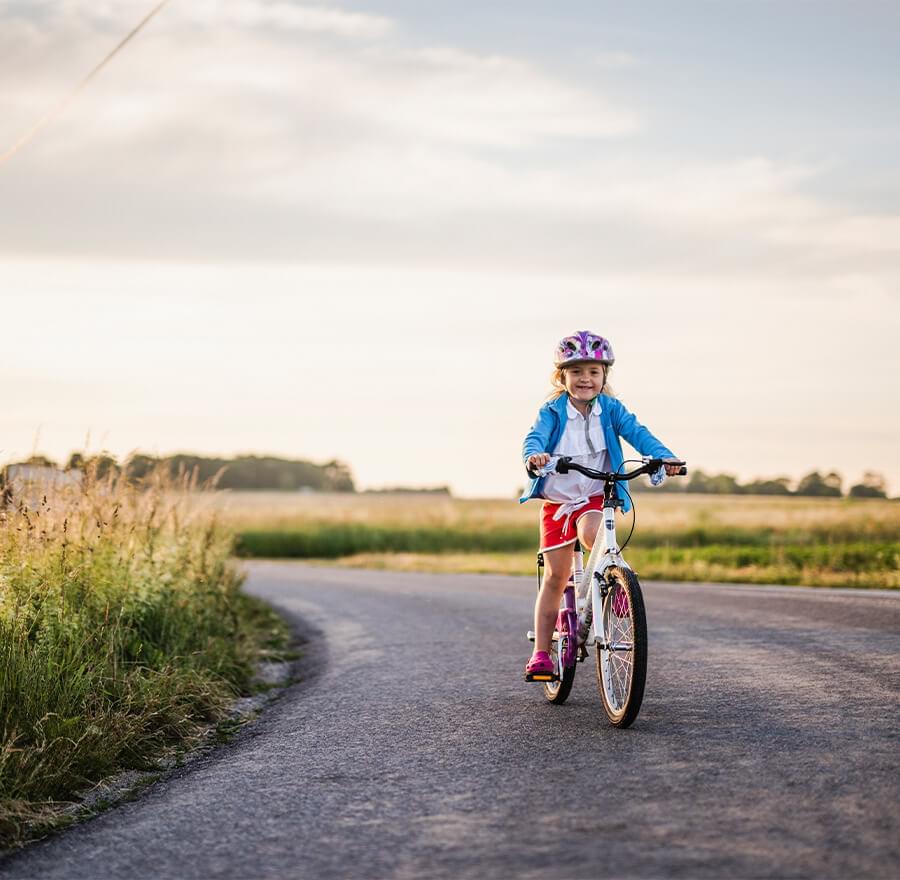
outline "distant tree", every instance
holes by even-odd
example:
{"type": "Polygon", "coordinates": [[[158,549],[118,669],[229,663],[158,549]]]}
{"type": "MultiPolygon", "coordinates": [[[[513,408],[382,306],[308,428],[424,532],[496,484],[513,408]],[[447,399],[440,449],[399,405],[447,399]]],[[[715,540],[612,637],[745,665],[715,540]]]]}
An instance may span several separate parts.
{"type": "Polygon", "coordinates": [[[735,477],[727,474],[709,475],[701,470],[696,470],[691,474],[685,491],[692,493],[727,494],[739,494],[743,491],[735,477]]]}
{"type": "Polygon", "coordinates": [[[354,492],[355,488],[351,472],[347,464],[334,460],[324,465],[325,475],[330,485],[329,487],[331,491],[340,492],[354,492]]]}
{"type": "Polygon", "coordinates": [[[758,479],[743,485],[742,490],[745,494],[764,495],[791,495],[790,482],[792,481],[786,477],[780,477],[769,479],[758,479]]]}
{"type": "Polygon", "coordinates": [[[834,471],[824,476],[815,471],[804,476],[799,482],[795,494],[802,496],[835,497],[841,497],[842,477],[834,471]]]}
{"type": "Polygon", "coordinates": [[[133,480],[141,480],[146,478],[161,462],[159,458],[148,456],[143,454],[135,453],[130,456],[126,461],[124,467],[125,473],[128,479],[133,480]]]}
{"type": "Polygon", "coordinates": [[[296,491],[304,488],[318,491],[355,492],[352,475],[348,466],[335,460],[321,466],[308,461],[259,456],[240,456],[234,459],[210,458],[188,454],[178,454],[160,459],[135,453],[127,462],[126,471],[130,479],[142,480],[156,468],[163,468],[174,480],[195,479],[200,486],[213,484],[218,489],[296,491]]]}
{"type": "Polygon", "coordinates": [[[100,454],[91,458],[86,462],[86,466],[90,468],[96,468],[96,477],[99,479],[104,479],[111,473],[119,474],[120,467],[115,457],[107,454],[100,454]]]}
{"type": "Polygon", "coordinates": [[[887,486],[884,477],[879,473],[872,471],[865,471],[862,482],[851,487],[849,491],[849,497],[872,498],[887,498],[887,486]]]}
{"type": "Polygon", "coordinates": [[[92,472],[97,479],[105,479],[111,472],[118,473],[121,469],[115,457],[103,452],[92,457],[80,452],[72,452],[68,460],[64,470],[79,470],[85,472],[92,472]]]}
{"type": "Polygon", "coordinates": [[[843,478],[839,473],[832,471],[824,477],[826,485],[833,489],[839,496],[843,494],[843,478]]]}

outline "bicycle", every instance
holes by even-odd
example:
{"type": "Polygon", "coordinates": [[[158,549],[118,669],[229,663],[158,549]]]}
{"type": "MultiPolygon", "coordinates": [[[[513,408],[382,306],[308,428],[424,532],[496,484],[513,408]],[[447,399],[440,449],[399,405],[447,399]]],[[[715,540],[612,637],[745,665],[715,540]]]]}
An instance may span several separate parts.
{"type": "MultiPolygon", "coordinates": [[[[565,702],[572,690],[577,663],[587,659],[589,643],[595,645],[598,689],[608,721],[615,727],[626,728],[636,720],[643,699],[647,661],[647,632],[644,602],[638,577],[622,555],[616,538],[615,511],[624,504],[617,496],[616,485],[656,471],[664,464],[660,458],[644,458],[641,467],[624,474],[602,472],[578,464],[565,455],[556,460],[554,470],[561,475],[573,470],[604,483],[603,540],[598,535],[585,566],[579,541],[575,541],[573,571],[564,592],[551,642],[550,655],[554,662],[554,673],[546,676],[534,675],[530,680],[542,682],[546,700],[558,705],[565,702]]],[[[542,587],[543,555],[538,552],[538,591],[542,587]]],[[[679,476],[688,473],[684,462],[668,460],[668,464],[680,464],[679,476]]],[[[530,630],[527,637],[533,642],[536,634],[530,630]]]]}

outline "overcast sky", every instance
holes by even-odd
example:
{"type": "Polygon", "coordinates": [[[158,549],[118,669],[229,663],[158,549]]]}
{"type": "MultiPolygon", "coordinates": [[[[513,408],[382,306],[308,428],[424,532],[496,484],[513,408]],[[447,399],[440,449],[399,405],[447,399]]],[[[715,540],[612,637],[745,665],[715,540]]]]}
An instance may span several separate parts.
{"type": "MultiPolygon", "coordinates": [[[[897,3],[736,0],[696,2],[374,2],[309,4],[258,0],[172,0],[69,106],[0,167],[0,296],[2,303],[0,461],[38,450],[60,458],[85,443],[112,451],[256,452],[348,461],[361,486],[449,483],[460,494],[510,495],[523,482],[518,448],[547,390],[553,344],[563,335],[585,327],[610,337],[618,356],[614,388],[641,420],[695,467],[753,478],[836,468],[852,481],[874,468],[900,493],[900,196],[898,95],[900,7],[897,3]]],[[[0,153],[70,91],[154,5],[142,0],[0,2],[0,153]]]]}

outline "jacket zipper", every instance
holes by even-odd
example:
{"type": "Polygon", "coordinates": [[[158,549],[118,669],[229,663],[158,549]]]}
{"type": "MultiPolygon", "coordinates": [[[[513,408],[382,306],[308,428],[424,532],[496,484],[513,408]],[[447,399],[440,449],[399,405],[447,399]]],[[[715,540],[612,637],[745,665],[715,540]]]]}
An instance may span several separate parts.
{"type": "Polygon", "coordinates": [[[590,427],[590,420],[593,413],[591,408],[585,418],[585,437],[591,454],[596,455],[596,450],[591,440],[589,431],[590,427]]]}

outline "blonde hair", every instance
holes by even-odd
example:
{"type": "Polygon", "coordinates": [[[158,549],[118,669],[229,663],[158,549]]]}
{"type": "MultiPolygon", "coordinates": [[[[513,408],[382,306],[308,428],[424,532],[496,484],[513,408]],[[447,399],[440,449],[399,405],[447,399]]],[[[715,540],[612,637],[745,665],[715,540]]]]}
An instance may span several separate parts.
{"type": "MultiPolygon", "coordinates": [[[[564,377],[565,371],[567,367],[564,365],[555,367],[551,377],[551,384],[553,388],[547,399],[550,400],[555,400],[566,392],[564,377]]],[[[605,396],[616,397],[615,393],[608,380],[612,367],[608,365],[603,364],[604,374],[604,384],[601,394],[605,396]]]]}

